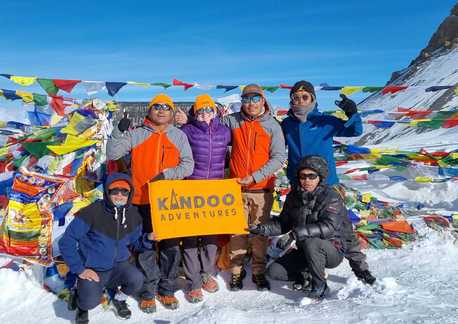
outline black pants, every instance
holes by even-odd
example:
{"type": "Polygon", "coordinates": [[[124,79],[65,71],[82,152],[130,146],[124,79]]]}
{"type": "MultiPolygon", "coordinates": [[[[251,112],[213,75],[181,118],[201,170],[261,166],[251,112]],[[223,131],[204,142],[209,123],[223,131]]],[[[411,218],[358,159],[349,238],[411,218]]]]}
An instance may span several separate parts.
{"type": "Polygon", "coordinates": [[[351,269],[355,272],[360,272],[368,270],[368,265],[366,261],[366,255],[361,252],[360,244],[358,239],[354,231],[352,229],[351,233],[347,233],[346,238],[346,244],[345,257],[349,262],[351,269]]]}
{"type": "Polygon", "coordinates": [[[98,282],[78,278],[77,285],[77,304],[80,309],[85,310],[89,310],[94,308],[99,304],[105,288],[109,288],[114,289],[121,285],[121,291],[128,295],[134,295],[140,290],[143,284],[144,277],[138,269],[127,261],[116,263],[112,270],[102,272],[96,271],[99,277],[100,281],[98,282]]]}
{"type": "MultiPolygon", "coordinates": [[[[153,250],[148,250],[138,254],[137,262],[139,267],[143,272],[145,276],[145,281],[141,293],[141,297],[146,298],[153,298],[156,293],[170,296],[174,294],[176,288],[175,283],[181,256],[179,246],[180,239],[167,239],[159,242],[153,250]]],[[[138,209],[143,219],[143,231],[146,233],[152,232],[152,229],[149,205],[138,205],[138,209]]]]}
{"type": "Polygon", "coordinates": [[[343,254],[328,240],[324,240],[317,238],[310,238],[305,240],[297,242],[298,250],[288,253],[271,264],[267,270],[268,275],[273,279],[278,280],[293,281],[298,280],[304,271],[308,271],[312,277],[312,283],[315,285],[325,281],[325,268],[335,268],[343,261],[343,254]]]}

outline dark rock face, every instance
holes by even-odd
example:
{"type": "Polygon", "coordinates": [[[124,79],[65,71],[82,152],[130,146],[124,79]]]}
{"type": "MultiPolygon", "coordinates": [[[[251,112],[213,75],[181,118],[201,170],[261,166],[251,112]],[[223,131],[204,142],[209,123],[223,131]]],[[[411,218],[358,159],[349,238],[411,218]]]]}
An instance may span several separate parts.
{"type": "MultiPolygon", "coordinates": [[[[458,47],[458,3],[452,9],[449,17],[445,18],[431,38],[428,44],[420,53],[409,65],[409,67],[413,67],[420,64],[425,61],[426,61],[434,54],[442,51],[446,51],[450,49],[458,47]]],[[[404,71],[394,71],[391,78],[386,84],[389,84],[400,77],[404,71]]],[[[404,75],[405,78],[408,75],[404,75]]]]}

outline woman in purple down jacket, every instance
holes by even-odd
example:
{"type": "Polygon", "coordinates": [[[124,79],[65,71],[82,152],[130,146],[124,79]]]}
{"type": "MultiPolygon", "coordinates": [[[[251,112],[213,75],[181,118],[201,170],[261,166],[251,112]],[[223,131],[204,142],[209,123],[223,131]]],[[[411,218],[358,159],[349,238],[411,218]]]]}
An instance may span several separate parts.
{"type": "MultiPolygon", "coordinates": [[[[194,173],[186,179],[224,179],[225,160],[228,146],[231,140],[231,133],[229,128],[223,125],[217,115],[217,111],[215,103],[209,95],[204,94],[197,97],[193,107],[192,113],[194,116],[190,122],[182,127],[182,131],[187,135],[192,151],[195,164],[194,173]]],[[[185,297],[189,302],[194,303],[201,302],[203,299],[202,288],[208,292],[216,292],[218,289],[218,284],[213,276],[216,272],[217,236],[204,236],[202,237],[189,237],[183,238],[183,251],[184,270],[187,282],[187,289],[185,293],[185,297]],[[201,245],[200,257],[202,264],[200,263],[198,255],[199,240],[201,240],[201,245]]]]}

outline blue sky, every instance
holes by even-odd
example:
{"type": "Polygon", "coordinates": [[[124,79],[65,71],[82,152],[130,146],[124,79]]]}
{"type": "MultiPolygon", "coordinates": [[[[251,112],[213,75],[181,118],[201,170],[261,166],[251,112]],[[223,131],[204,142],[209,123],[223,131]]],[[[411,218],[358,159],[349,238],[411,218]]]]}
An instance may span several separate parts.
{"type": "MultiPolygon", "coordinates": [[[[281,83],[293,83],[300,79],[308,79],[317,85],[323,82],[336,85],[383,85],[390,78],[391,72],[406,67],[426,44],[443,19],[447,16],[456,0],[428,1],[393,1],[217,1],[182,2],[136,1],[21,1],[3,0],[0,12],[1,41],[0,72],[19,75],[81,80],[167,82],[175,78],[185,81],[212,84],[244,84],[255,82],[265,85],[277,85],[281,83]]],[[[116,100],[148,100],[161,89],[157,88],[146,89],[124,88],[116,95],[116,100]]],[[[201,90],[172,89],[167,92],[176,100],[192,100],[201,90]]],[[[267,98],[275,105],[286,106],[288,101],[288,91],[280,90],[267,98]]],[[[320,92],[317,97],[322,107],[330,108],[338,93],[320,92]]],[[[0,80],[0,88],[15,89],[21,88],[7,80],[0,80]]],[[[221,89],[209,92],[216,97],[225,95],[221,89]]],[[[40,88],[29,87],[22,90],[42,92],[40,88]]],[[[0,98],[0,107],[12,106],[0,98]]],[[[82,91],[75,91],[74,97],[83,97],[82,91]]]]}

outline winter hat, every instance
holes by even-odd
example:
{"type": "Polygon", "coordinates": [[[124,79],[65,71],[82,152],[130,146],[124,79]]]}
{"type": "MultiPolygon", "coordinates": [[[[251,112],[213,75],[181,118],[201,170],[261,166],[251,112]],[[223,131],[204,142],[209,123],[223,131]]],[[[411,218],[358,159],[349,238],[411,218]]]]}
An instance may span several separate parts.
{"type": "Polygon", "coordinates": [[[302,90],[312,94],[313,97],[316,98],[315,90],[313,84],[307,81],[303,80],[296,82],[290,91],[290,99],[294,93],[302,90]]]}
{"type": "Polygon", "coordinates": [[[129,189],[127,190],[131,191],[131,187],[128,181],[123,179],[119,179],[121,180],[116,180],[109,184],[108,189],[109,190],[116,188],[129,189]]]}
{"type": "Polygon", "coordinates": [[[328,177],[328,165],[326,161],[322,157],[314,155],[308,155],[310,156],[305,156],[299,163],[297,169],[297,174],[298,174],[304,169],[310,169],[317,173],[320,177],[320,180],[323,181],[328,177]]]}
{"type": "Polygon", "coordinates": [[[207,94],[203,94],[196,97],[195,102],[193,106],[194,112],[196,112],[200,109],[206,107],[211,107],[216,113],[216,106],[214,100],[207,94]]]}
{"type": "Polygon", "coordinates": [[[149,102],[148,107],[147,105],[148,110],[155,104],[156,104],[160,103],[169,105],[174,111],[175,109],[175,107],[172,99],[167,95],[163,93],[160,93],[149,102]]]}
{"type": "Polygon", "coordinates": [[[259,95],[264,98],[265,98],[264,92],[260,86],[256,84],[250,84],[246,86],[243,89],[241,96],[242,97],[252,94],[252,95],[255,94],[259,95]]]}

